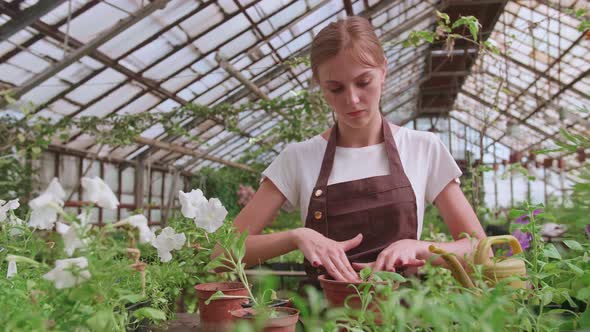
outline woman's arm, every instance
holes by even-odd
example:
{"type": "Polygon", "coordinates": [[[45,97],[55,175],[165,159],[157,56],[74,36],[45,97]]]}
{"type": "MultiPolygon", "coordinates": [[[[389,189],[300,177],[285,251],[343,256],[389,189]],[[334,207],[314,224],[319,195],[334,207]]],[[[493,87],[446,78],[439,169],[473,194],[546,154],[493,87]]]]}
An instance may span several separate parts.
{"type": "MultiPolygon", "coordinates": [[[[442,242],[438,243],[423,241],[427,244],[422,247],[419,255],[421,259],[427,259],[432,255],[428,250],[428,245],[433,244],[446,251],[456,254],[458,258],[462,260],[465,255],[471,256],[474,252],[479,240],[484,239],[486,235],[473,209],[464,195],[458,183],[452,181],[439,193],[434,202],[451,233],[455,241],[453,242],[442,242]],[[462,233],[468,234],[472,239],[466,238],[459,239],[462,233]]],[[[440,256],[434,263],[442,263],[440,256]]]]}
{"type": "MultiPolygon", "coordinates": [[[[245,243],[246,251],[243,261],[249,266],[260,264],[266,260],[289,252],[298,248],[293,240],[292,230],[271,234],[259,235],[264,227],[270,225],[276,216],[280,208],[287,199],[270,180],[265,178],[249,203],[240,212],[233,222],[239,232],[248,231],[248,236],[245,243]]],[[[220,254],[221,249],[216,247],[213,254],[213,258],[220,254]]]]}

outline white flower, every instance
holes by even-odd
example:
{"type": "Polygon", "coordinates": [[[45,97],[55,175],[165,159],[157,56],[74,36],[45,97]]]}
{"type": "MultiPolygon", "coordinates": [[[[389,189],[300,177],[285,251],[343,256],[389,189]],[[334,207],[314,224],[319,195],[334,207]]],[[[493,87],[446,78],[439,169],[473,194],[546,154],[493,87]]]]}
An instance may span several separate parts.
{"type": "Polygon", "coordinates": [[[13,259],[8,259],[7,257],[8,262],[8,266],[6,278],[10,278],[16,275],[17,273],[17,268],[16,261],[13,259]]]}
{"type": "Polygon", "coordinates": [[[172,258],[171,251],[181,249],[187,239],[184,233],[176,234],[173,228],[169,227],[165,227],[162,231],[152,242],[153,247],[157,248],[158,255],[162,262],[169,262],[172,258]]]}
{"type": "Polygon", "coordinates": [[[30,201],[29,204],[32,210],[28,225],[31,227],[36,227],[40,229],[51,229],[57,219],[57,212],[56,207],[62,207],[64,204],[63,200],[64,200],[66,196],[65,192],[57,179],[58,178],[53,178],[45,192],[38,197],[30,201]]]}
{"type": "Polygon", "coordinates": [[[128,224],[138,229],[140,234],[139,237],[139,243],[147,243],[152,241],[154,237],[154,233],[150,229],[148,226],[148,220],[143,214],[139,214],[128,217],[128,224]]]}
{"type": "Polygon", "coordinates": [[[85,227],[85,226],[90,224],[90,213],[89,215],[86,211],[82,211],[82,213],[77,216],[78,221],[80,222],[80,226],[85,227]]]}
{"type": "Polygon", "coordinates": [[[82,186],[86,191],[88,195],[88,199],[99,206],[106,209],[116,209],[119,204],[119,202],[116,196],[104,181],[98,177],[89,178],[85,177],[81,179],[82,186]]]}
{"type": "Polygon", "coordinates": [[[223,225],[223,222],[228,212],[222,204],[220,200],[216,198],[211,198],[207,203],[200,206],[196,213],[195,222],[196,226],[205,229],[209,233],[215,232],[217,229],[223,225]]]}
{"type": "Polygon", "coordinates": [[[80,228],[75,222],[70,226],[57,221],[56,225],[56,229],[59,234],[61,234],[64,242],[64,249],[68,257],[71,257],[76,249],[86,247],[86,242],[80,239],[79,234],[80,228]]]}
{"type": "Polygon", "coordinates": [[[91,276],[90,272],[87,270],[88,262],[85,257],[80,257],[76,258],[57,260],[56,263],[55,268],[44,275],[43,276],[44,279],[54,282],[57,289],[69,288],[88,280],[91,276]]]}
{"type": "Polygon", "coordinates": [[[546,223],[542,225],[542,236],[549,237],[557,237],[563,235],[567,230],[567,226],[565,225],[553,223],[546,223]]]}
{"type": "Polygon", "coordinates": [[[8,215],[8,211],[17,209],[20,206],[18,198],[7,202],[3,200],[0,200],[0,222],[2,222],[6,221],[8,215]]]}
{"type": "Polygon", "coordinates": [[[179,192],[179,199],[181,206],[181,211],[184,216],[188,218],[195,218],[197,211],[202,205],[208,203],[203,193],[200,189],[193,189],[190,193],[185,193],[182,191],[179,192]]]}
{"type": "Polygon", "coordinates": [[[24,221],[17,217],[13,215],[10,215],[7,223],[9,226],[9,235],[13,237],[16,236],[20,235],[24,232],[23,231],[20,227],[24,224],[24,221]]]}

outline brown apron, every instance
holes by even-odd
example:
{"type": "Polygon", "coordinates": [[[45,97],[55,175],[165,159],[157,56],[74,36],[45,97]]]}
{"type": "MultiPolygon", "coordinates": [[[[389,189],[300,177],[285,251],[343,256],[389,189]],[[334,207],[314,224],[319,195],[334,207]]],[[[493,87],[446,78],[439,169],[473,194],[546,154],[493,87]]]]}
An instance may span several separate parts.
{"type": "MultiPolygon", "coordinates": [[[[348,240],[360,233],[364,235],[361,244],[346,253],[350,262],[371,262],[376,260],[379,253],[393,242],[403,239],[417,239],[417,214],[416,199],[409,180],[404,172],[396,145],[389,124],[382,117],[382,130],[390,171],[389,175],[378,176],[346,182],[327,185],[334,162],[338,131],[338,123],[333,126],[324,156],[317,182],[312,192],[305,225],[327,237],[336,241],[348,240]]],[[[305,258],[304,265],[308,279],[303,283],[318,285],[316,277],[325,272],[322,267],[316,268],[305,258]]]]}

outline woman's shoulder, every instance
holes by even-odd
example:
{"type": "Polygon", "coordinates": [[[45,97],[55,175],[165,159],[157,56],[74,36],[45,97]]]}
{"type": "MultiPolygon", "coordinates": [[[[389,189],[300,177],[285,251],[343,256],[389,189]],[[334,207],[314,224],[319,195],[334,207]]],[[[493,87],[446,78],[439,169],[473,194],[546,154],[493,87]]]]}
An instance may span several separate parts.
{"type": "Polygon", "coordinates": [[[439,139],[437,135],[433,132],[417,130],[405,127],[398,127],[398,130],[395,136],[396,139],[400,139],[405,145],[417,146],[415,145],[429,145],[437,143],[439,139]]]}
{"type": "Polygon", "coordinates": [[[319,134],[314,136],[303,141],[297,142],[292,142],[286,145],[285,149],[282,151],[285,153],[299,155],[304,154],[302,155],[307,155],[316,151],[321,151],[322,148],[325,148],[326,142],[319,134]]]}

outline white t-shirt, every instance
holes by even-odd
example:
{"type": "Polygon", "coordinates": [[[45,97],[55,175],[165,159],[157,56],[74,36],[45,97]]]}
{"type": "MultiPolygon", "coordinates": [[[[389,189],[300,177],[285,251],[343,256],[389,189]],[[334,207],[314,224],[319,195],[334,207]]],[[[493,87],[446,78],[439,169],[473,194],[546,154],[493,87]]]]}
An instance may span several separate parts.
{"type": "MultiPolygon", "coordinates": [[[[416,196],[418,225],[417,230],[417,236],[419,240],[422,229],[425,201],[432,203],[443,189],[452,181],[459,178],[462,173],[449,151],[437,135],[433,133],[414,130],[400,126],[394,137],[404,171],[410,182],[416,196]]],[[[305,221],[312,191],[318,178],[325,150],[328,142],[320,134],[305,141],[289,144],[268,167],[262,174],[262,179],[269,178],[286,198],[287,202],[284,207],[287,211],[300,210],[302,220],[305,221]]],[[[328,185],[371,177],[390,174],[384,143],[358,148],[337,147],[333,167],[328,181],[328,185]]]]}

